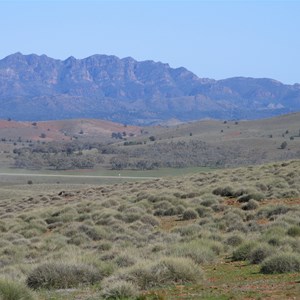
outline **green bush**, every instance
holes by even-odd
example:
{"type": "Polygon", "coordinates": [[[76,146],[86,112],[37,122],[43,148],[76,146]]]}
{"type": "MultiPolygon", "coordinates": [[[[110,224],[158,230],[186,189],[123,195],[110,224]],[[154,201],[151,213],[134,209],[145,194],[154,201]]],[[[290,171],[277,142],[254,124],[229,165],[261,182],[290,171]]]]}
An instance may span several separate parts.
{"type": "Polygon", "coordinates": [[[299,272],[300,270],[300,256],[295,254],[287,253],[289,254],[278,254],[265,260],[262,264],[260,271],[261,273],[266,274],[282,273],[295,272],[299,272]]]}
{"type": "Polygon", "coordinates": [[[34,300],[35,298],[29,289],[25,286],[19,283],[6,280],[0,280],[0,299],[3,300],[34,300]]]}
{"type": "Polygon", "coordinates": [[[91,266],[85,265],[72,265],[52,263],[48,263],[39,266],[32,271],[28,276],[26,282],[28,287],[35,289],[42,288],[68,288],[77,287],[83,285],[93,284],[100,281],[102,279],[102,275],[99,270],[91,266]]]}

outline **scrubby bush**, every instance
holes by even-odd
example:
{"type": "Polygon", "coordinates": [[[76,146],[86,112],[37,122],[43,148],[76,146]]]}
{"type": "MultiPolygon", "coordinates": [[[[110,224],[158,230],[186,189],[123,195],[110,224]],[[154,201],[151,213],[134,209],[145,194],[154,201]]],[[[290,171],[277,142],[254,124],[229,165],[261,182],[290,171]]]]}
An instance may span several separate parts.
{"type": "Polygon", "coordinates": [[[29,287],[34,289],[43,288],[69,288],[76,287],[82,285],[93,284],[100,281],[102,279],[102,275],[99,270],[91,266],[85,265],[73,265],[52,263],[48,263],[39,266],[32,271],[28,276],[26,282],[29,287]]]}
{"type": "Polygon", "coordinates": [[[260,272],[265,274],[282,273],[295,272],[299,272],[300,270],[300,256],[295,254],[289,253],[284,254],[282,253],[283,254],[278,254],[271,257],[267,259],[263,262],[261,267],[260,272]]]}
{"type": "Polygon", "coordinates": [[[34,300],[35,298],[29,289],[25,286],[19,283],[6,280],[0,280],[0,299],[3,300],[34,300]]]}

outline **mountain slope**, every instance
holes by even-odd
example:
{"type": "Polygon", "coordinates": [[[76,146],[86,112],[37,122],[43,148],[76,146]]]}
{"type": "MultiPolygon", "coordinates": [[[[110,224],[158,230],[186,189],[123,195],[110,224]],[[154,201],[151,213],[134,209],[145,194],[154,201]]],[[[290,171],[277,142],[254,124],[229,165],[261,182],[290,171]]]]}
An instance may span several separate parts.
{"type": "Polygon", "coordinates": [[[272,79],[236,78],[221,80],[201,79],[191,72],[184,68],[173,69],[169,65],[158,62],[148,61],[138,62],[131,57],[120,59],[114,56],[100,55],[94,55],[84,59],[77,59],[70,57],[64,61],[50,58],[45,55],[24,55],[17,53],[0,60],[0,118],[11,118],[19,120],[35,120],[77,118],[100,118],[124,123],[141,124],[147,124],[164,121],[173,118],[185,121],[204,118],[241,119],[252,119],[271,116],[300,110],[300,84],[286,85],[272,79]]]}

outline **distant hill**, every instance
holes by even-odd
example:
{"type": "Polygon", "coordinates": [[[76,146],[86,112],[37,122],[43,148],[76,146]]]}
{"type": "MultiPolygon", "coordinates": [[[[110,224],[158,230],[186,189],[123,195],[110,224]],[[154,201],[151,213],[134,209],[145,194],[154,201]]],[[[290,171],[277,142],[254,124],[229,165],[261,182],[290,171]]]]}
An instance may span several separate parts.
{"type": "Polygon", "coordinates": [[[17,53],[0,60],[0,118],[11,118],[15,120],[26,120],[33,121],[78,118],[97,118],[131,124],[147,124],[165,122],[171,119],[186,121],[206,118],[223,119],[257,119],[300,110],[300,84],[286,85],[271,79],[259,79],[239,77],[216,81],[216,80],[199,78],[191,72],[184,68],[172,68],[167,64],[159,62],[147,61],[139,62],[130,57],[121,59],[114,56],[100,55],[94,55],[84,59],[77,59],[71,57],[63,61],[51,58],[44,55],[24,55],[17,53]]]}
{"type": "Polygon", "coordinates": [[[74,119],[70,120],[45,121],[33,122],[0,120],[0,139],[5,142],[10,140],[14,142],[19,141],[41,141],[45,142],[56,141],[68,141],[79,138],[82,139],[87,138],[98,142],[111,137],[113,133],[124,133],[125,136],[135,136],[141,134],[141,129],[136,126],[124,126],[123,124],[115,123],[108,121],[89,119],[74,119]]]}

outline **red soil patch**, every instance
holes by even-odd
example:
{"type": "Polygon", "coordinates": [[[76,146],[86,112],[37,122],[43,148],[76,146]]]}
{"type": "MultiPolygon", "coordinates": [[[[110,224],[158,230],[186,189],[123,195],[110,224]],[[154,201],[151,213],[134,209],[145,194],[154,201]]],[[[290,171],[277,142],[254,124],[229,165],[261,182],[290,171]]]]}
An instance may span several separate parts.
{"type": "Polygon", "coordinates": [[[180,226],[184,226],[190,224],[196,223],[198,221],[196,220],[183,220],[178,218],[178,216],[167,216],[165,217],[161,217],[160,220],[160,224],[162,229],[166,231],[170,231],[175,227],[180,226]]]}
{"type": "Polygon", "coordinates": [[[241,133],[240,131],[234,131],[232,132],[231,132],[225,135],[225,138],[228,139],[238,137],[242,134],[241,133]]]}

